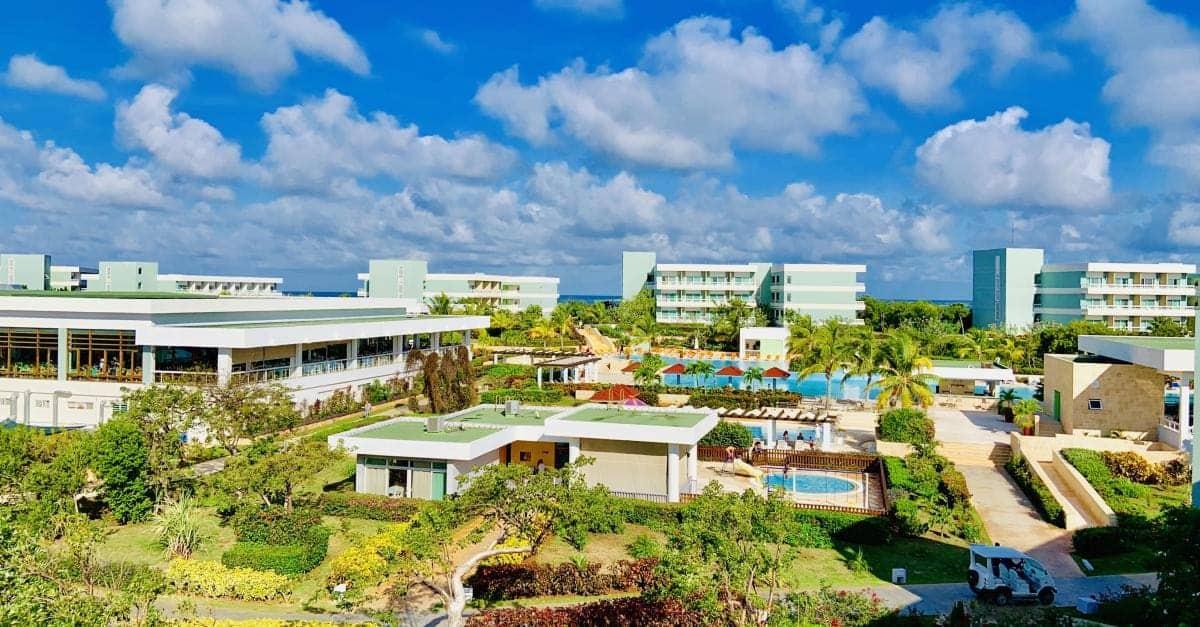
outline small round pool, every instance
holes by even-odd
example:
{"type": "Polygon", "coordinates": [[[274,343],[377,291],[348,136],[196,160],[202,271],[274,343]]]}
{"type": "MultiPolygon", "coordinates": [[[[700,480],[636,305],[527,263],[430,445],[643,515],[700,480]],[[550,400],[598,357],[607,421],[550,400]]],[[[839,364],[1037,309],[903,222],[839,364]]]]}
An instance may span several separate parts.
{"type": "Polygon", "coordinates": [[[782,489],[790,492],[816,494],[834,494],[852,492],[857,489],[857,485],[852,481],[838,477],[821,474],[809,474],[800,471],[791,473],[786,476],[779,472],[767,474],[764,478],[765,484],[768,489],[782,489]]]}

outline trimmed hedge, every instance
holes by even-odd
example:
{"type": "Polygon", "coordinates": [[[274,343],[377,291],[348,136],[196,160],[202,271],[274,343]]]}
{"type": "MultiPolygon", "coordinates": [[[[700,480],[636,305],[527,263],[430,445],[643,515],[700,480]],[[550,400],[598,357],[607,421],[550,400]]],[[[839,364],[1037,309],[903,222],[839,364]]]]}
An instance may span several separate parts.
{"type": "Polygon", "coordinates": [[[277,545],[254,542],[237,542],[221,556],[221,563],[230,568],[248,568],[259,571],[270,571],[283,575],[296,575],[306,573],[317,567],[325,558],[328,548],[329,529],[319,527],[310,532],[304,543],[287,545],[277,545]]]}
{"type": "Polygon", "coordinates": [[[402,522],[410,520],[427,501],[415,499],[395,498],[378,495],[349,492],[324,492],[310,506],[323,515],[394,522],[402,522]]]}
{"type": "Polygon", "coordinates": [[[833,539],[849,543],[875,545],[888,543],[892,535],[890,523],[887,517],[817,510],[796,510],[796,517],[798,522],[813,524],[825,530],[833,539]]]}
{"type": "Polygon", "coordinates": [[[559,607],[514,608],[487,611],[471,616],[467,623],[471,627],[593,627],[605,625],[631,625],[665,627],[699,627],[706,623],[702,615],[685,607],[681,602],[675,599],[651,601],[636,597],[630,597],[559,607]]]}
{"type": "Polygon", "coordinates": [[[238,541],[278,545],[296,544],[298,539],[306,536],[310,529],[321,525],[322,521],[320,513],[309,508],[295,508],[289,511],[282,507],[251,506],[239,508],[227,521],[238,541]]]}
{"type": "Polygon", "coordinates": [[[287,596],[291,583],[288,578],[272,572],[262,572],[245,568],[229,568],[215,561],[176,558],[169,563],[166,573],[167,580],[178,590],[207,597],[226,597],[247,600],[270,600],[287,596]]]}
{"type": "Polygon", "coordinates": [[[619,508],[626,523],[642,525],[661,531],[681,522],[681,512],[683,505],[678,503],[657,503],[636,499],[612,497],[613,508],[619,508]]]}
{"type": "Polygon", "coordinates": [[[721,420],[706,434],[698,441],[701,446],[731,446],[741,449],[750,448],[753,443],[753,438],[749,429],[743,424],[731,421],[721,420]]]}
{"type": "Polygon", "coordinates": [[[663,393],[690,394],[689,404],[698,407],[716,408],[720,407],[752,410],[764,407],[798,407],[803,395],[787,391],[764,389],[752,391],[746,390],[734,390],[722,389],[718,390],[689,388],[666,388],[663,393]]]}
{"type": "Polygon", "coordinates": [[[1023,456],[1017,455],[1004,465],[1006,470],[1030,500],[1043,519],[1057,526],[1065,528],[1065,512],[1047,487],[1035,473],[1023,456]]]}
{"type": "Polygon", "coordinates": [[[480,397],[480,402],[487,404],[500,404],[507,400],[516,400],[529,403],[547,403],[552,404],[561,402],[564,396],[561,390],[550,388],[540,389],[534,388],[504,388],[483,392],[480,397]]]}
{"type": "Polygon", "coordinates": [[[922,410],[908,408],[888,410],[879,417],[878,436],[881,441],[900,442],[916,445],[931,445],[935,438],[935,424],[922,410]]]}
{"type": "Polygon", "coordinates": [[[568,562],[552,565],[534,563],[500,564],[480,566],[465,583],[473,588],[475,597],[491,601],[558,595],[591,596],[615,592],[638,590],[648,587],[655,581],[654,574],[658,561],[652,557],[633,561],[618,561],[605,568],[598,564],[577,564],[568,562]]]}

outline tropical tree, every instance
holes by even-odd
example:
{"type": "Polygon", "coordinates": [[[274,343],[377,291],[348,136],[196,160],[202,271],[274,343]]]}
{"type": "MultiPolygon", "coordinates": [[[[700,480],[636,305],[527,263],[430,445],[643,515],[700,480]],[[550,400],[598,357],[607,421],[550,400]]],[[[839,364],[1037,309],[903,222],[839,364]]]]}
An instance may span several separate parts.
{"type": "Polygon", "coordinates": [[[747,389],[753,390],[756,382],[761,386],[764,380],[763,374],[765,369],[756,366],[747,369],[743,374],[743,382],[747,389]]]}
{"type": "Polygon", "coordinates": [[[666,362],[659,356],[652,353],[644,355],[640,364],[633,374],[634,381],[642,386],[653,387],[659,384],[660,371],[666,367],[666,362]]]}
{"type": "Polygon", "coordinates": [[[659,334],[659,325],[653,318],[636,320],[630,329],[630,343],[634,346],[645,344],[652,348],[659,334]]]}
{"type": "Polygon", "coordinates": [[[528,337],[531,339],[541,339],[543,342],[543,346],[546,346],[547,340],[556,336],[557,331],[554,325],[550,320],[544,319],[540,319],[528,330],[528,337]]]}
{"type": "Polygon", "coordinates": [[[934,396],[930,386],[937,381],[937,377],[927,372],[933,367],[932,360],[922,352],[916,340],[906,333],[897,333],[888,338],[881,347],[881,378],[872,385],[880,391],[877,401],[879,407],[893,407],[897,405],[907,408],[915,404],[921,407],[928,407],[932,405],[934,396]]]}
{"type": "Polygon", "coordinates": [[[266,506],[283,506],[288,512],[292,510],[295,496],[300,486],[329,465],[343,457],[343,450],[330,448],[324,440],[301,439],[285,444],[281,444],[269,438],[256,442],[242,454],[231,458],[224,471],[215,476],[216,487],[229,497],[236,499],[251,496],[259,500],[266,506]]]}
{"type": "Polygon", "coordinates": [[[713,337],[716,341],[728,346],[736,343],[741,329],[747,326],[753,326],[760,321],[757,312],[756,308],[739,298],[735,297],[713,309],[711,329],[713,337]]]}
{"type": "Polygon", "coordinates": [[[213,386],[204,390],[205,408],[204,421],[212,438],[232,455],[236,455],[240,449],[242,441],[257,435],[293,428],[299,423],[300,416],[288,388],[278,383],[258,384],[230,383],[223,386],[213,386]]]}
{"type": "Polygon", "coordinates": [[[569,309],[561,307],[557,307],[551,314],[550,321],[555,331],[558,335],[560,339],[560,349],[565,345],[565,339],[574,332],[576,320],[569,309]]]}
{"type": "Polygon", "coordinates": [[[426,301],[431,315],[448,315],[452,313],[453,307],[453,302],[444,292],[432,297],[427,298],[426,301]]]}
{"type": "Polygon", "coordinates": [[[837,318],[828,320],[820,326],[803,342],[807,349],[800,357],[802,368],[799,376],[804,377],[816,374],[822,374],[826,380],[825,408],[827,412],[831,406],[833,393],[832,382],[834,374],[841,371],[847,371],[854,366],[854,328],[837,318]]]}
{"type": "Polygon", "coordinates": [[[685,373],[693,376],[694,380],[698,378],[703,384],[703,388],[707,390],[707,384],[709,379],[714,373],[716,369],[712,362],[705,360],[697,360],[689,363],[685,366],[685,373]]]}
{"type": "Polygon", "coordinates": [[[184,435],[206,411],[203,392],[195,388],[169,384],[151,386],[124,392],[124,401],[127,405],[125,416],[136,423],[144,439],[147,457],[146,461],[147,481],[155,496],[155,503],[161,502],[169,496],[174,479],[181,473],[184,435]]]}
{"type": "Polygon", "coordinates": [[[404,534],[404,552],[396,557],[402,575],[407,575],[411,582],[421,584],[442,598],[447,614],[447,625],[457,627],[464,624],[463,614],[467,601],[463,581],[479,563],[490,558],[505,555],[535,555],[554,532],[564,537],[586,531],[588,519],[597,511],[607,511],[607,491],[601,487],[589,488],[579,468],[587,459],[561,468],[536,472],[522,464],[486,465],[459,480],[465,482],[456,499],[421,509],[404,534]],[[462,533],[460,527],[465,520],[469,526],[468,533],[462,533]]]}
{"type": "Polygon", "coordinates": [[[1181,324],[1172,318],[1152,318],[1147,328],[1146,334],[1151,336],[1164,337],[1183,337],[1191,335],[1191,330],[1186,326],[1181,324]]]}
{"type": "Polygon", "coordinates": [[[864,391],[869,388],[874,378],[879,373],[881,357],[879,340],[871,329],[863,327],[858,329],[858,333],[853,338],[851,342],[851,364],[842,379],[843,385],[850,376],[865,376],[865,382],[864,391]]]}
{"type": "Polygon", "coordinates": [[[997,407],[999,413],[1011,421],[1014,415],[1014,404],[1019,400],[1016,391],[1012,388],[1005,388],[999,392],[997,407]]]}
{"type": "Polygon", "coordinates": [[[496,309],[491,312],[489,327],[502,332],[506,330],[517,328],[521,325],[521,319],[515,314],[510,311],[503,309],[496,309]]]}

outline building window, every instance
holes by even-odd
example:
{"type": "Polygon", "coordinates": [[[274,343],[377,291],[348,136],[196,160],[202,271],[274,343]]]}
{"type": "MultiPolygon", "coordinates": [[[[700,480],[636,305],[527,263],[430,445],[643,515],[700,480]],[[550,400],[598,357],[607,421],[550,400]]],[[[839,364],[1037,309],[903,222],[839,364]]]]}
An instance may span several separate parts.
{"type": "Polygon", "coordinates": [[[33,403],[34,407],[39,408],[49,408],[50,404],[49,400],[35,400],[33,403]]]}
{"type": "Polygon", "coordinates": [[[1088,411],[1099,411],[1103,409],[1103,404],[1101,399],[1088,399],[1088,411]]]}
{"type": "Polygon", "coordinates": [[[94,409],[94,402],[74,401],[67,401],[67,409],[80,410],[90,410],[94,409]]]}

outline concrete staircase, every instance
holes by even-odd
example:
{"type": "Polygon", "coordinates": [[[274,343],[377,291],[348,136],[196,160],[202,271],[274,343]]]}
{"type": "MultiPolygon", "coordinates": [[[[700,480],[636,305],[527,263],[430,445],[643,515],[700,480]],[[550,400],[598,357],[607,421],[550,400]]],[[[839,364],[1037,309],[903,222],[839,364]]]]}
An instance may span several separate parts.
{"type": "Polygon", "coordinates": [[[943,442],[938,444],[938,452],[949,459],[957,465],[968,465],[985,466],[1002,465],[1008,462],[1012,457],[1012,449],[1008,444],[996,443],[973,443],[943,442]]]}

